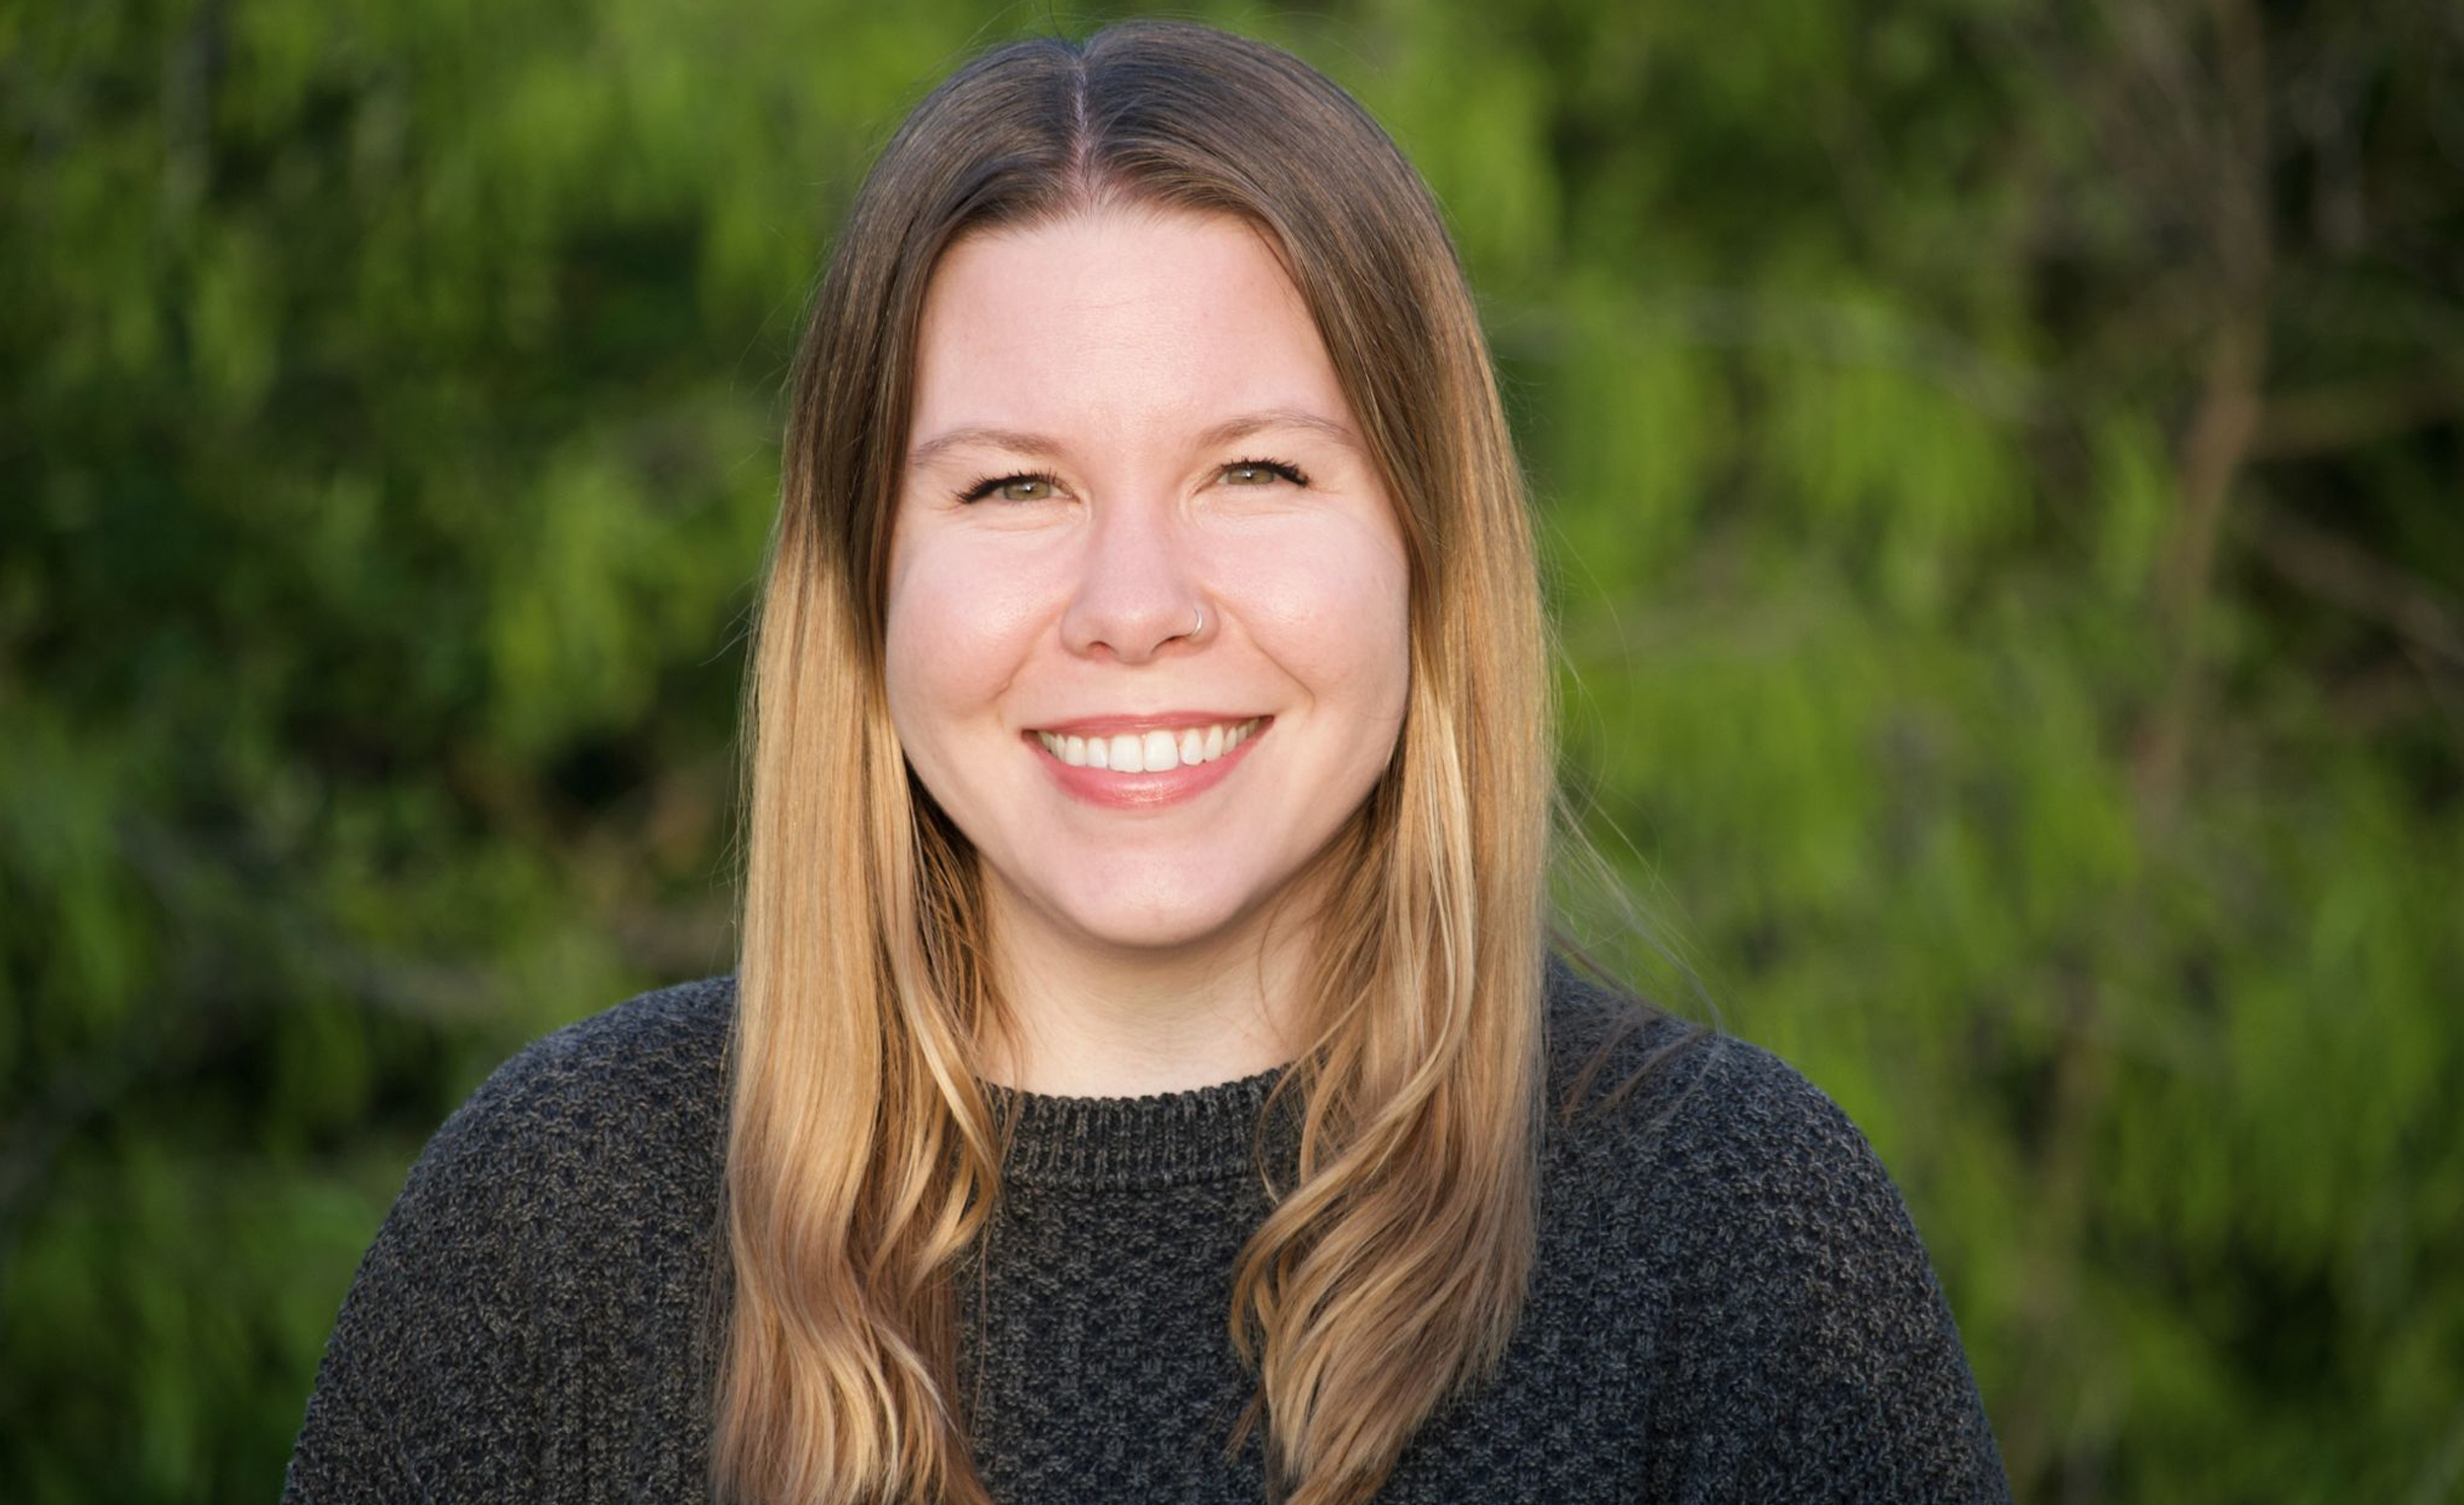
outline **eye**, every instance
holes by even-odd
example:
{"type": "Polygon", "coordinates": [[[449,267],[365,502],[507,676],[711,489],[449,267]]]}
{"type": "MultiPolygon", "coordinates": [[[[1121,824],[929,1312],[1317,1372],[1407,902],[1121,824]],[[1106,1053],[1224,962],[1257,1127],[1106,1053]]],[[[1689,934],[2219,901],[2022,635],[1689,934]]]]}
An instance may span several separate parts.
{"type": "Polygon", "coordinates": [[[1285,462],[1267,459],[1247,459],[1226,465],[1221,473],[1226,483],[1237,486],[1266,486],[1279,480],[1301,487],[1309,485],[1307,477],[1295,467],[1285,462]]]}
{"type": "Polygon", "coordinates": [[[958,501],[972,503],[992,497],[1004,502],[1025,503],[1050,500],[1061,491],[1061,485],[1055,477],[1042,473],[1023,473],[982,479],[958,494],[958,501]]]}

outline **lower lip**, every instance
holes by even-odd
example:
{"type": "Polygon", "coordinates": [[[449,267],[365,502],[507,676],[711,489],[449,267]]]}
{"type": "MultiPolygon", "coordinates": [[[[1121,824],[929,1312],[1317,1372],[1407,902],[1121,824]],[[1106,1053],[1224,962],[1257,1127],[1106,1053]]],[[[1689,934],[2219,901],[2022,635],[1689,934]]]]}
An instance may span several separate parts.
{"type": "Polygon", "coordinates": [[[1089,803],[1113,809],[1145,809],[1173,804],[1196,797],[1224,779],[1273,723],[1266,719],[1239,744],[1214,760],[1159,772],[1129,774],[1067,764],[1049,751],[1032,731],[1023,734],[1028,745],[1065,793],[1089,803]]]}

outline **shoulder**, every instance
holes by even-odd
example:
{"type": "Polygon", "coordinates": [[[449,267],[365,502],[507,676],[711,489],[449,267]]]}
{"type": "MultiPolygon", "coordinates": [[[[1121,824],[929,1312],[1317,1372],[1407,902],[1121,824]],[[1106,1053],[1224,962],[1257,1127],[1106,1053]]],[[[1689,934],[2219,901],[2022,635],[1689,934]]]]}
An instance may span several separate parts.
{"type": "Polygon", "coordinates": [[[394,1247],[425,1249],[430,1257],[484,1259],[589,1226],[595,1205],[672,1186],[679,1197],[699,1197],[723,1155],[725,1061],[733,1015],[734,980],[720,977],[650,991],[536,1040],[500,1065],[442,1125],[419,1155],[372,1254],[378,1258],[394,1247]]]}
{"type": "Polygon", "coordinates": [[[441,1129],[422,1161],[462,1153],[538,1144],[574,1131],[619,1123],[637,1128],[706,1117],[719,1112],[735,1000],[734,978],[721,976],[650,991],[536,1040],[500,1065],[441,1129]]]}
{"type": "Polygon", "coordinates": [[[645,993],[532,1043],[495,1070],[430,1139],[363,1260],[327,1344],[292,1461],[287,1498],[539,1498],[552,1383],[656,1304],[696,1287],[711,1238],[723,1156],[725,1052],[733,1015],[733,981],[720,977],[645,993]]]}
{"type": "Polygon", "coordinates": [[[1552,1114],[1559,1247],[1602,1284],[1648,1308],[1655,1469],[1671,1497],[1999,1502],[2008,1498],[1995,1444],[1951,1312],[1909,1210],[1875,1150],[1845,1112],[1786,1060],[1738,1037],[1635,1010],[1602,989],[1552,989],[1552,1087],[1596,1063],[1595,1081],[1552,1114]]]}
{"type": "Polygon", "coordinates": [[[536,1040],[502,1065],[473,1097],[473,1106],[503,1100],[555,1100],[613,1086],[657,1087],[672,1079],[704,1078],[719,1067],[733,1020],[736,984],[731,975],[679,984],[645,992],[536,1040]]]}
{"type": "Polygon", "coordinates": [[[1930,1266],[1902,1198],[1869,1140],[1835,1102],[1782,1058],[1735,1035],[1677,1019],[1568,973],[1551,977],[1550,1127],[1558,1176],[1577,1182],[1581,1198],[1623,1230],[1623,1255],[1684,1291],[1814,1291],[1852,1263],[1872,1272],[1888,1264],[1905,1296],[1931,1287],[1930,1266]]]}
{"type": "Polygon", "coordinates": [[[1787,1061],[1750,1042],[1705,1025],[1678,1019],[1552,962],[1549,992],[1551,1120],[1569,1150],[1606,1151],[1654,1201],[1682,1203],[1700,1217],[1757,1215],[1796,1206],[1879,1207],[1904,1215],[1899,1199],[1870,1143],[1838,1105],[1787,1061]]]}

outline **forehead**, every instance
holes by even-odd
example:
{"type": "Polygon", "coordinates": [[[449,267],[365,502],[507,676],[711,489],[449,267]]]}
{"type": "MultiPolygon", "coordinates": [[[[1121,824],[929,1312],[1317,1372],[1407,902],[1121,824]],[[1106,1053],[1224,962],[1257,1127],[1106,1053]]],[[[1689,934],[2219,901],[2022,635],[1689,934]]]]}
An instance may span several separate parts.
{"type": "Polygon", "coordinates": [[[1340,389],[1321,336],[1283,267],[1259,229],[1235,217],[1129,208],[1092,211],[1036,227],[972,235],[946,251],[928,287],[919,341],[913,428],[923,434],[953,424],[994,423],[1057,432],[1099,430],[1129,437],[1204,422],[1230,409],[1293,404],[1343,414],[1340,389]]]}

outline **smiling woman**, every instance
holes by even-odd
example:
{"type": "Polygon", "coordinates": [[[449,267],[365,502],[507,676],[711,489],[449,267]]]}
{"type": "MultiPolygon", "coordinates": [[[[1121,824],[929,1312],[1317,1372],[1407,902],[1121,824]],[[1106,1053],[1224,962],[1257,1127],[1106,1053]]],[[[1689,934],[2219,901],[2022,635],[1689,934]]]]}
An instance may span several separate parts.
{"type": "Polygon", "coordinates": [[[909,764],[979,861],[994,979],[1018,1035],[1002,1040],[1000,1078],[1044,1092],[1158,1091],[1209,1084],[1288,1060],[1321,881],[1303,880],[1393,761],[1409,680],[1407,561],[1401,527],[1316,328],[1267,241],[1243,218],[1110,209],[964,239],[943,258],[925,301],[916,368],[916,445],[898,494],[887,589],[887,704],[909,764]],[[1296,923],[1271,925],[1278,900],[1296,923]]]}
{"type": "Polygon", "coordinates": [[[858,1501],[1996,1500],[2008,1495],[1953,1324],[1891,1182],[1839,1111],[1772,1057],[1576,979],[1545,947],[1553,733],[1530,520],[1473,305],[1427,190],[1360,106],[1288,54],[1192,25],[1142,24],[994,49],[922,103],[868,176],[824,283],[799,358],[747,718],[746,873],[736,974],[645,995],[541,1043],[500,1070],[432,1142],[363,1267],[330,1343],[290,1474],[293,1498],[858,1501]]]}

